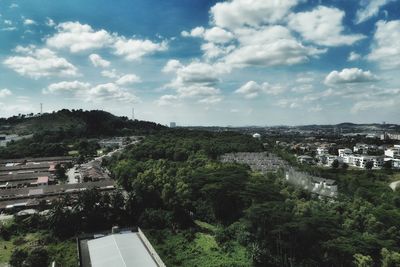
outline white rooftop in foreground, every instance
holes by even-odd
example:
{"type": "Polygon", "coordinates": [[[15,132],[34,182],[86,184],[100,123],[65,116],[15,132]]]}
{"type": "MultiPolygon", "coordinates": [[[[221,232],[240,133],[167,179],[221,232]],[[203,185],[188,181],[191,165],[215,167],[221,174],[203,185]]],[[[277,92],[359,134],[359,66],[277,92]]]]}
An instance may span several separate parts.
{"type": "Polygon", "coordinates": [[[137,233],[125,233],[121,234],[115,234],[95,239],[89,240],[88,245],[89,253],[92,267],[156,267],[158,266],[137,233]]]}

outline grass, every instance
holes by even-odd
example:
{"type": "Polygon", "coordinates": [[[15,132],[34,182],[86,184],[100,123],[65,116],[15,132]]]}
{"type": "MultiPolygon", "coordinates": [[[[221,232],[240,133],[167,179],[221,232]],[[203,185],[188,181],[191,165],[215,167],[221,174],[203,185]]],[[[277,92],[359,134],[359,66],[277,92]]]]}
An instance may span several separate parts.
{"type": "MultiPolygon", "coordinates": [[[[56,261],[57,266],[70,267],[74,267],[78,266],[77,250],[75,241],[73,240],[60,241],[56,240],[51,240],[50,242],[46,242],[43,246],[47,248],[49,255],[51,261],[56,261]]],[[[40,246],[40,240],[47,234],[44,232],[36,232],[32,233],[28,233],[23,235],[12,236],[12,238],[8,241],[0,238],[0,267],[3,264],[7,264],[9,261],[14,249],[18,248],[30,250],[32,248],[36,246],[40,246]]]]}
{"type": "MultiPolygon", "coordinates": [[[[146,234],[159,255],[167,266],[204,267],[239,267],[251,266],[251,260],[246,248],[233,241],[229,247],[230,248],[224,248],[218,245],[213,235],[211,234],[201,232],[193,233],[188,230],[177,233],[173,233],[167,230],[147,230],[146,234]]],[[[206,227],[209,228],[210,224],[206,227]]]]}

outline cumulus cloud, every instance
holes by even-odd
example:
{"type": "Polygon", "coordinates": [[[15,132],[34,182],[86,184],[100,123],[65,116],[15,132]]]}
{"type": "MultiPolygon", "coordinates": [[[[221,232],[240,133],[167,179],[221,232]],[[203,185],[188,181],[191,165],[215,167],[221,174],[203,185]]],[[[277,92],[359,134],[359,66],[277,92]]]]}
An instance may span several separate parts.
{"type": "Polygon", "coordinates": [[[184,31],[182,32],[182,36],[187,37],[200,37],[205,39],[206,41],[216,43],[222,43],[220,44],[226,43],[232,40],[233,40],[234,36],[232,33],[226,30],[219,27],[212,27],[211,29],[207,29],[207,30],[202,27],[197,27],[188,32],[184,31]]]}
{"type": "Polygon", "coordinates": [[[235,93],[243,95],[245,98],[250,99],[257,97],[262,93],[270,94],[273,95],[277,95],[283,93],[286,89],[286,88],[280,85],[272,85],[266,82],[259,84],[254,81],[250,81],[245,84],[235,91],[235,93]]]}
{"type": "Polygon", "coordinates": [[[327,51],[304,45],[293,37],[288,29],[282,26],[276,26],[269,26],[258,29],[242,29],[237,32],[238,38],[240,45],[239,47],[226,56],[226,63],[238,66],[245,66],[254,65],[265,66],[288,65],[292,65],[307,62],[310,57],[316,56],[327,51]]]}
{"type": "Polygon", "coordinates": [[[333,46],[350,45],[366,37],[361,34],[344,34],[344,27],[342,23],[345,13],[344,11],[331,7],[319,6],[311,11],[293,13],[289,16],[289,20],[288,24],[290,28],[300,33],[305,40],[324,46],[333,46]]]}
{"type": "Polygon", "coordinates": [[[245,25],[252,26],[258,26],[267,23],[275,23],[279,22],[289,13],[290,9],[298,4],[301,0],[282,0],[278,1],[252,0],[232,0],[218,3],[212,7],[210,11],[213,22],[216,25],[223,28],[234,29],[245,25]]]}
{"type": "Polygon", "coordinates": [[[12,93],[9,89],[3,88],[5,89],[0,89],[0,98],[4,98],[8,96],[11,96],[12,94],[12,93]]]}
{"type": "Polygon", "coordinates": [[[376,31],[374,35],[374,43],[371,49],[370,53],[367,57],[368,60],[377,62],[382,68],[387,69],[392,69],[400,67],[400,46],[399,42],[400,38],[400,20],[386,21],[380,21],[376,22],[376,31]]]}
{"type": "Polygon", "coordinates": [[[117,86],[118,85],[127,85],[140,82],[142,80],[137,75],[133,74],[127,74],[122,76],[116,81],[117,86]]]}
{"type": "Polygon", "coordinates": [[[101,75],[104,77],[114,79],[119,77],[119,75],[117,73],[116,69],[111,69],[113,70],[105,70],[101,71],[101,75]]]}
{"type": "Polygon", "coordinates": [[[15,71],[22,76],[27,76],[36,79],[43,77],[58,76],[62,77],[67,76],[78,76],[78,69],[64,58],[57,56],[56,53],[47,48],[43,48],[39,49],[33,46],[25,47],[18,46],[15,50],[18,53],[23,54],[18,56],[13,56],[6,58],[3,62],[4,65],[11,69],[15,71]]]}
{"type": "Polygon", "coordinates": [[[75,93],[77,94],[90,88],[90,83],[86,83],[78,81],[74,80],[76,81],[64,81],[50,84],[47,88],[42,91],[45,94],[52,94],[67,93],[65,92],[71,93],[75,93]]]}
{"type": "Polygon", "coordinates": [[[170,59],[164,67],[163,66],[162,72],[168,73],[173,72],[175,72],[180,68],[184,66],[179,62],[181,61],[174,59],[170,59]]]}
{"type": "Polygon", "coordinates": [[[176,103],[176,102],[179,98],[175,95],[162,95],[157,101],[156,99],[156,104],[160,106],[170,106],[176,103]]]}
{"type": "Polygon", "coordinates": [[[380,8],[391,2],[396,1],[397,0],[371,0],[365,1],[366,0],[360,2],[364,6],[356,12],[356,23],[358,24],[366,21],[373,17],[378,15],[380,8]]]}
{"type": "Polygon", "coordinates": [[[355,83],[360,83],[377,81],[378,80],[377,76],[376,76],[369,71],[364,71],[361,69],[356,68],[352,68],[348,69],[346,68],[339,72],[335,70],[328,74],[325,79],[324,83],[330,85],[336,84],[355,83]]]}
{"type": "Polygon", "coordinates": [[[25,19],[23,22],[24,25],[27,26],[31,25],[35,25],[36,23],[34,20],[30,19],[25,19]]]}
{"type": "Polygon", "coordinates": [[[105,68],[110,66],[110,62],[102,58],[100,55],[96,54],[91,54],[89,57],[90,60],[92,64],[96,67],[101,67],[105,68]]]}
{"type": "Polygon", "coordinates": [[[59,49],[67,49],[73,53],[95,49],[101,48],[110,45],[114,40],[113,36],[104,30],[95,31],[90,25],[86,24],[82,24],[78,22],[65,22],[60,24],[56,26],[57,33],[47,39],[46,42],[48,46],[59,49]]]}
{"type": "Polygon", "coordinates": [[[137,60],[144,56],[167,50],[168,46],[166,41],[162,41],[161,43],[156,43],[149,40],[129,39],[123,37],[119,37],[116,41],[113,46],[115,51],[114,51],[116,55],[123,56],[126,60],[133,61],[137,60]]]}
{"type": "Polygon", "coordinates": [[[210,104],[220,102],[220,90],[216,87],[220,80],[219,77],[222,74],[227,72],[223,65],[216,64],[212,65],[207,63],[199,62],[193,62],[187,65],[180,65],[176,62],[172,64],[177,67],[172,68],[175,72],[176,77],[168,84],[164,87],[176,90],[176,97],[180,99],[190,98],[191,99],[197,99],[201,103],[205,103],[210,104]]]}
{"type": "Polygon", "coordinates": [[[75,97],[83,100],[87,102],[96,102],[113,101],[130,103],[137,102],[139,99],[134,94],[114,83],[108,83],[95,85],[93,86],[89,83],[82,82],[78,81],[64,81],[60,82],[51,84],[46,88],[43,91],[44,94],[51,94],[72,93],[75,97]]]}
{"type": "Polygon", "coordinates": [[[385,100],[368,100],[356,102],[351,109],[352,114],[353,113],[358,113],[363,111],[380,109],[384,108],[385,109],[396,106],[400,105],[400,101],[396,101],[395,99],[387,99],[385,100]]]}
{"type": "Polygon", "coordinates": [[[121,88],[116,84],[112,83],[108,83],[104,84],[101,84],[97,85],[92,88],[87,92],[86,93],[86,101],[102,102],[107,101],[114,101],[130,103],[136,102],[139,100],[136,96],[125,89],[121,88]]]}
{"type": "Polygon", "coordinates": [[[350,51],[350,53],[347,60],[350,61],[356,61],[360,59],[361,57],[361,55],[357,53],[352,51],[351,53],[350,51]]]}

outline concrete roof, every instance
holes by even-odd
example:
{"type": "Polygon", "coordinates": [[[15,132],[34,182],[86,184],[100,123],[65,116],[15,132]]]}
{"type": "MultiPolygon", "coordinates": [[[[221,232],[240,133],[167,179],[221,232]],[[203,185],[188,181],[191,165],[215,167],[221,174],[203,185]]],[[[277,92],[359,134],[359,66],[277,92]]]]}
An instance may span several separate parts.
{"type": "Polygon", "coordinates": [[[92,267],[107,267],[111,266],[116,267],[156,267],[158,266],[149,252],[138,234],[139,233],[127,233],[115,234],[91,240],[88,241],[88,246],[91,264],[92,267]]]}

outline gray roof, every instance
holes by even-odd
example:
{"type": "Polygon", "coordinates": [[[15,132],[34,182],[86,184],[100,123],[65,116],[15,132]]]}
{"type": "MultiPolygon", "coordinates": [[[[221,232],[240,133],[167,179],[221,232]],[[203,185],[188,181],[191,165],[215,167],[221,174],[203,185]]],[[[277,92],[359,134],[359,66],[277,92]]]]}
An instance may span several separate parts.
{"type": "Polygon", "coordinates": [[[154,261],[152,256],[137,233],[122,233],[120,234],[115,234],[91,240],[88,241],[88,245],[91,264],[92,267],[143,267],[155,267],[159,266],[154,261]]]}

